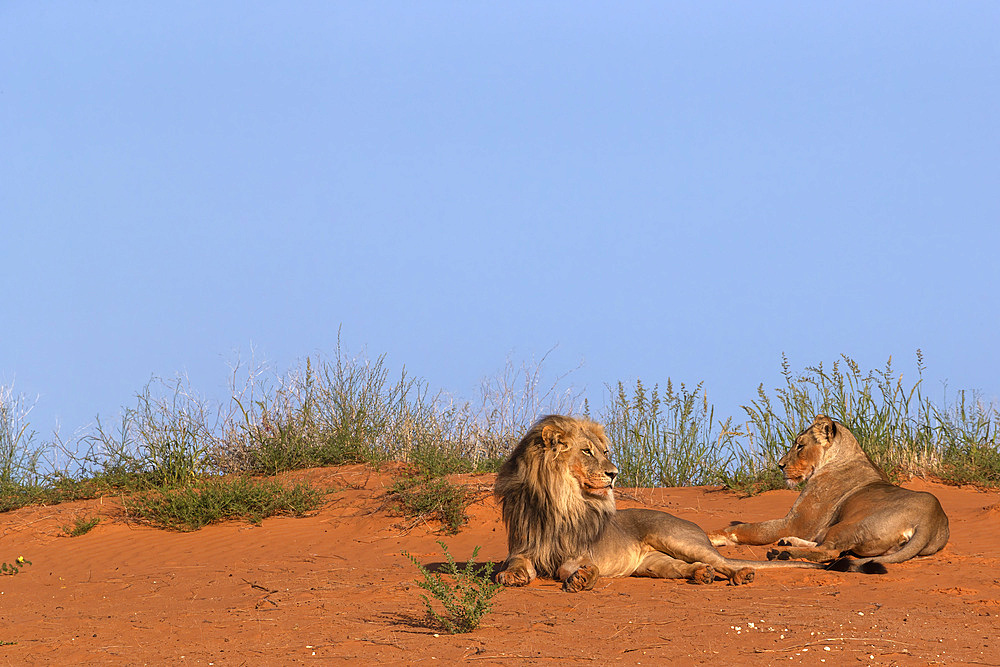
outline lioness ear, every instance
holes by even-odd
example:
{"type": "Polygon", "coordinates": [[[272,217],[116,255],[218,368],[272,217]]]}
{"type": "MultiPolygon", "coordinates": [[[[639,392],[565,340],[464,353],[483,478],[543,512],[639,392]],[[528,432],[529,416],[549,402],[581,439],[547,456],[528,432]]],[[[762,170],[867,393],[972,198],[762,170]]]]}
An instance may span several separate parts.
{"type": "Polygon", "coordinates": [[[817,415],[814,421],[814,426],[818,428],[818,433],[826,442],[827,445],[833,440],[836,435],[836,426],[834,421],[827,416],[823,415],[817,415]]]}

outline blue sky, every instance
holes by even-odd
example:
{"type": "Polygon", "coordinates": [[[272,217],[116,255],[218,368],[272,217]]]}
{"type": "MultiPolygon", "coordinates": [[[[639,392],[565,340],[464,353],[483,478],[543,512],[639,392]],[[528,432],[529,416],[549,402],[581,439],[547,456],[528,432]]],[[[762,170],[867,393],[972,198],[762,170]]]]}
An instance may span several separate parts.
{"type": "Polygon", "coordinates": [[[252,349],[279,369],[335,348],[339,328],[346,349],[374,355],[467,398],[508,359],[537,359],[555,346],[546,367],[555,374],[578,366],[571,381],[598,400],[606,382],[704,382],[710,398],[725,415],[754,398],[757,385],[776,386],[783,352],[796,369],[849,354],[867,367],[881,367],[890,356],[911,373],[916,348],[924,351],[929,388],[978,389],[990,400],[1000,394],[997,330],[1000,230],[1000,6],[996,3],[379,3],[11,2],[0,4],[0,252],[6,324],[0,331],[0,381],[37,400],[30,422],[44,436],[60,423],[63,435],[126,406],[151,377],[187,373],[196,390],[223,398],[231,361],[252,349]]]}

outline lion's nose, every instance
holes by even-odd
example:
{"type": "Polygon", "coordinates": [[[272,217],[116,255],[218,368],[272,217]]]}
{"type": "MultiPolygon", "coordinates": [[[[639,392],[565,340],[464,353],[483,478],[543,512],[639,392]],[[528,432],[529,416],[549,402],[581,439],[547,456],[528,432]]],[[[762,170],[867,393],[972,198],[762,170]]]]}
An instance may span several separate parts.
{"type": "Polygon", "coordinates": [[[618,472],[614,472],[608,471],[610,472],[606,472],[606,474],[609,478],[611,485],[615,484],[614,483],[615,478],[618,476],[618,472]]]}

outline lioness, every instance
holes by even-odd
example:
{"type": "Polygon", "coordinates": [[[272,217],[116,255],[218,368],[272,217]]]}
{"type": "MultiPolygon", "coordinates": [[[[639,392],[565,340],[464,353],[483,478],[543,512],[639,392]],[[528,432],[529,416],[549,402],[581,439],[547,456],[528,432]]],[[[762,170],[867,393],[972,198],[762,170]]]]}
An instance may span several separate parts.
{"type": "Polygon", "coordinates": [[[769,551],[768,558],[803,558],[815,561],[835,561],[829,569],[884,573],[886,563],[898,563],[916,556],[930,555],[943,548],[949,537],[948,519],[936,497],[930,493],[910,491],[888,483],[885,473],[873,463],[847,428],[824,415],[818,415],[811,426],[798,435],[793,447],[778,461],[790,488],[804,481],[802,492],[784,518],[755,523],[742,523],[711,532],[709,536],[714,546],[733,544],[765,545],[778,541],[782,548],[769,551]],[[850,559],[852,555],[864,560],[850,559]]]}
{"type": "Polygon", "coordinates": [[[609,444],[601,426],[589,420],[554,415],[542,418],[528,431],[502,466],[493,491],[501,504],[508,535],[509,554],[495,580],[506,586],[525,586],[539,574],[563,581],[563,591],[574,592],[592,589],[599,575],[612,577],[639,576],[666,578],[688,578],[700,584],[713,581],[717,572],[737,585],[752,582],[755,569],[779,566],[794,567],[821,567],[809,562],[766,562],[726,559],[712,546],[705,532],[695,524],[660,511],[639,508],[616,511],[613,488],[619,470],[609,461],[609,444]]]}

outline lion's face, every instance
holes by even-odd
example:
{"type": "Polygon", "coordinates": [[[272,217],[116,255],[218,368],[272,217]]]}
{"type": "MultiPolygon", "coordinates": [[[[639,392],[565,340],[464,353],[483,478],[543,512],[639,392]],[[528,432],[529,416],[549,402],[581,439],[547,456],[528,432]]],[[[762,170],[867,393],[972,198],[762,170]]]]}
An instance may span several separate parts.
{"type": "Polygon", "coordinates": [[[551,415],[539,420],[528,432],[501,468],[495,490],[498,498],[508,497],[513,489],[528,488],[534,493],[551,497],[561,512],[585,511],[584,507],[614,512],[613,486],[619,471],[609,458],[609,444],[602,427],[589,419],[551,415]]]}
{"type": "Polygon", "coordinates": [[[568,471],[576,481],[583,496],[598,499],[610,499],[614,496],[612,490],[619,470],[611,463],[608,442],[601,427],[594,424],[592,429],[585,429],[584,437],[574,439],[570,451],[566,453],[568,471]]]}
{"type": "Polygon", "coordinates": [[[835,432],[835,423],[826,416],[818,415],[813,424],[798,435],[792,447],[780,460],[778,464],[786,478],[787,485],[792,488],[798,484],[807,481],[822,465],[827,451],[831,445],[835,432]]]}

